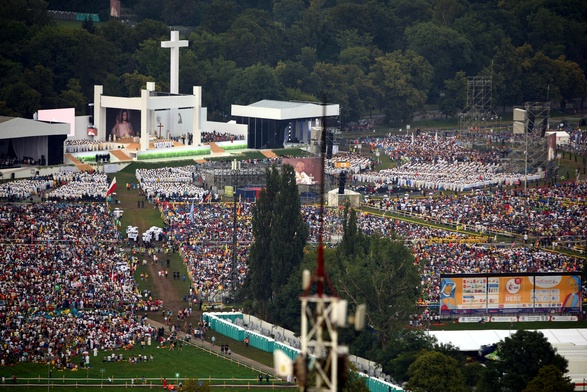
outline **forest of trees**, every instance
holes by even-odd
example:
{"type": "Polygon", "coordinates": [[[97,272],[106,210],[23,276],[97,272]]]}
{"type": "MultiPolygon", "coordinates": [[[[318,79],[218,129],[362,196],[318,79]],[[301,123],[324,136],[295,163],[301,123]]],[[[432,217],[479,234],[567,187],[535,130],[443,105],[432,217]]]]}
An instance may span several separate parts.
{"type": "Polygon", "coordinates": [[[212,120],[224,119],[230,116],[230,104],[249,104],[261,99],[319,101],[323,92],[327,92],[329,101],[340,104],[345,121],[355,120],[375,109],[382,110],[388,123],[403,124],[428,105],[437,105],[446,116],[453,116],[466,106],[465,83],[467,76],[489,75],[493,77],[493,101],[496,108],[549,100],[569,110],[582,104],[587,92],[585,73],[587,64],[587,2],[580,0],[279,0],[268,1],[240,0],[126,0],[121,3],[138,17],[138,23],[133,26],[109,18],[109,0],[13,0],[0,3],[0,115],[31,117],[40,108],[75,107],[78,115],[84,114],[93,97],[93,85],[102,84],[107,95],[137,96],[147,81],[155,81],[160,91],[168,91],[169,52],[160,47],[160,41],[169,39],[170,26],[178,26],[191,45],[180,52],[180,92],[190,93],[193,85],[203,86],[203,102],[212,120]],[[84,22],[80,27],[53,20],[47,10],[57,10],[98,13],[103,23],[84,22]]]}

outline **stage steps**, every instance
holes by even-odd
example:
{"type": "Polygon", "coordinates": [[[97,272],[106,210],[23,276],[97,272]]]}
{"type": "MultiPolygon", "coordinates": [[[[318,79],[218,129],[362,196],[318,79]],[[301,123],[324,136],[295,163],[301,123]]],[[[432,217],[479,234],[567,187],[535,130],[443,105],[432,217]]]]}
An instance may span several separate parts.
{"type": "Polygon", "coordinates": [[[71,154],[67,153],[69,154],[65,154],[66,159],[70,160],[80,171],[94,171],[95,169],[91,166],[82,162],[71,154]]]}
{"type": "Polygon", "coordinates": [[[112,155],[120,161],[132,161],[132,158],[130,157],[125,153],[121,150],[111,150],[110,153],[112,155]]]}
{"type": "Polygon", "coordinates": [[[213,142],[209,142],[210,150],[213,154],[221,154],[225,152],[225,150],[220,147],[215,143],[213,142]]]}
{"type": "Polygon", "coordinates": [[[78,166],[84,164],[78,159],[71,154],[70,153],[66,153],[65,156],[65,158],[71,161],[74,165],[78,166]]]}
{"type": "Polygon", "coordinates": [[[274,158],[279,157],[271,150],[260,150],[261,154],[268,158],[274,158]]]}

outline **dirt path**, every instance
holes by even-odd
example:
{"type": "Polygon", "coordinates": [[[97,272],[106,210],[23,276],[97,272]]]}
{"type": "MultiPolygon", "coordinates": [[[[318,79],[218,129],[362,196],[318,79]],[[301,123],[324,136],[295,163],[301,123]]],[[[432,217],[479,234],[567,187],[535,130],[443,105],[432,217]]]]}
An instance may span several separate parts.
{"type": "MultiPolygon", "coordinates": [[[[153,244],[159,250],[156,254],[158,261],[154,262],[147,252],[143,253],[135,253],[141,263],[134,275],[141,293],[146,289],[152,292],[152,299],[162,299],[164,304],[164,309],[172,312],[171,321],[179,323],[182,328],[186,322],[196,326],[201,315],[197,306],[192,306],[192,316],[182,320],[177,320],[178,310],[187,308],[190,302],[184,301],[184,295],[188,295],[190,283],[187,277],[187,270],[179,253],[170,251],[167,255],[162,249],[168,248],[168,244],[160,241],[153,244]],[[159,270],[168,270],[168,277],[159,277],[159,270]],[[173,272],[179,273],[179,279],[173,279],[173,272]],[[141,274],[146,277],[141,280],[141,274]],[[142,261],[146,259],[146,266],[142,261]],[[185,274],[186,280],[182,281],[185,274]],[[166,264],[169,259],[169,266],[166,264]]],[[[116,202],[115,207],[122,209],[124,213],[121,219],[121,231],[126,244],[126,227],[130,225],[138,227],[139,237],[152,226],[164,228],[164,222],[158,209],[143,196],[138,189],[127,190],[126,184],[137,183],[136,177],[132,174],[123,172],[116,173],[117,183],[116,202]]],[[[148,317],[164,323],[163,312],[149,312],[148,317]]]]}

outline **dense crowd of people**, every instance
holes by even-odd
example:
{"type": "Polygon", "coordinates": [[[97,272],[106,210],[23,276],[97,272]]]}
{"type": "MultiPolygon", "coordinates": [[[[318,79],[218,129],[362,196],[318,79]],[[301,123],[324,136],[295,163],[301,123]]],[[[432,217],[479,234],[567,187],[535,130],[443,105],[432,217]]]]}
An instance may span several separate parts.
{"type": "Polygon", "coordinates": [[[524,175],[504,172],[500,162],[502,155],[496,148],[483,152],[464,148],[457,136],[443,137],[434,136],[423,133],[417,136],[410,135],[368,139],[355,142],[365,144],[371,151],[378,150],[396,163],[396,167],[376,171],[374,162],[368,162],[363,155],[354,153],[335,158],[327,164],[327,173],[336,175],[342,171],[340,163],[345,162],[352,181],[363,183],[377,187],[383,185],[387,187],[408,187],[417,189],[446,190],[459,192],[491,186],[510,186],[526,181],[535,181],[543,178],[543,173],[524,175]]]}
{"type": "MultiPolygon", "coordinates": [[[[423,290],[422,303],[433,304],[438,302],[440,291],[440,274],[546,272],[576,272],[581,270],[582,260],[548,252],[531,244],[520,246],[499,247],[483,244],[477,244],[466,234],[415,224],[370,214],[360,214],[358,218],[358,228],[367,234],[379,233],[385,236],[398,235],[407,241],[413,250],[415,261],[421,269],[423,290]]],[[[246,261],[252,237],[250,219],[246,217],[250,210],[248,203],[242,203],[237,228],[237,247],[236,268],[232,264],[232,209],[230,204],[215,203],[201,204],[197,206],[195,223],[188,218],[189,204],[180,205],[168,205],[162,210],[164,216],[169,216],[168,222],[174,239],[183,243],[184,257],[187,261],[191,277],[198,291],[207,297],[213,296],[235,284],[240,284],[248,271],[246,261]]],[[[335,241],[342,236],[342,213],[340,209],[329,208],[324,211],[325,242],[335,241]]],[[[303,206],[302,214],[310,229],[309,242],[317,243],[320,224],[318,207],[303,206]]]]}
{"type": "Polygon", "coordinates": [[[173,142],[174,144],[173,140],[169,139],[158,139],[153,142],[153,145],[155,149],[167,148],[171,148],[174,146],[173,142]]]}
{"type": "Polygon", "coordinates": [[[37,175],[29,179],[21,179],[0,184],[0,199],[8,201],[23,201],[28,199],[33,196],[37,196],[44,200],[59,201],[69,200],[70,201],[82,200],[87,201],[104,201],[106,191],[108,187],[108,177],[105,173],[64,171],[58,173],[42,176],[37,175]]]}
{"type": "Polygon", "coordinates": [[[88,344],[107,349],[121,346],[125,340],[131,340],[134,332],[143,330],[143,326],[128,317],[137,301],[136,284],[125,253],[120,246],[120,236],[104,203],[56,202],[12,204],[0,204],[0,212],[2,233],[0,237],[0,261],[2,265],[0,277],[0,299],[3,305],[0,316],[3,327],[0,331],[1,339],[6,345],[0,356],[2,361],[7,364],[17,361],[44,361],[48,358],[65,367],[71,357],[86,349],[88,344]]]}
{"type": "MultiPolygon", "coordinates": [[[[106,174],[64,171],[51,175],[0,184],[0,198],[9,201],[25,201],[35,195],[42,203],[0,204],[0,262],[2,266],[0,277],[0,321],[4,326],[0,333],[6,347],[0,355],[1,363],[54,360],[57,367],[72,368],[71,358],[83,352],[127,347],[154,337],[154,331],[135,316],[137,311],[160,310],[161,301],[138,292],[133,274],[139,259],[122,249],[121,235],[104,200],[109,181],[106,174]]],[[[454,177],[468,173],[477,191],[421,197],[380,198],[370,203],[371,207],[416,215],[422,219],[470,227],[486,232],[490,230],[523,234],[523,241],[507,246],[490,243],[491,236],[477,237],[368,213],[358,213],[357,227],[365,233],[402,238],[413,251],[414,262],[420,268],[422,288],[421,305],[437,305],[441,294],[440,279],[442,274],[564,272],[579,272],[583,260],[549,252],[545,248],[555,242],[586,241],[586,184],[570,183],[522,189],[510,177],[502,177],[491,191],[484,181],[499,173],[499,152],[474,153],[462,148],[457,139],[427,135],[368,140],[371,149],[380,149],[394,159],[405,173],[375,171],[375,161],[358,153],[337,156],[325,163],[327,174],[336,175],[347,169],[352,184],[392,184],[405,187],[438,189],[438,179],[444,175],[454,177]],[[404,183],[399,177],[417,176],[404,183]]],[[[136,170],[137,189],[159,208],[166,225],[164,238],[168,249],[180,249],[192,287],[189,298],[219,299],[225,291],[242,285],[249,271],[247,261],[252,240],[251,202],[218,203],[216,195],[194,184],[203,182],[201,168],[192,166],[136,170]]],[[[342,237],[342,209],[326,208],[324,215],[324,240],[333,245],[342,237]]],[[[317,243],[321,224],[319,208],[312,206],[302,206],[302,215],[310,230],[308,243],[317,243]]],[[[154,261],[153,244],[145,244],[154,261]]],[[[178,312],[178,320],[185,316],[187,308],[178,312]]],[[[442,189],[451,189],[451,185],[442,185],[442,189]]]]}
{"type": "Polygon", "coordinates": [[[211,132],[201,131],[201,142],[204,143],[217,142],[232,141],[241,140],[245,140],[245,135],[240,135],[234,134],[227,132],[219,132],[215,130],[211,132]]]}
{"type": "Polygon", "coordinates": [[[98,140],[80,139],[67,139],[65,142],[65,153],[75,153],[91,151],[106,151],[112,149],[112,143],[105,141],[98,140]]]}
{"type": "Polygon", "coordinates": [[[386,198],[371,202],[370,206],[384,210],[408,213],[424,219],[446,224],[458,225],[475,231],[496,233],[500,232],[512,235],[526,236],[526,240],[536,241],[540,246],[550,246],[556,243],[561,247],[566,243],[586,242],[587,238],[587,187],[585,183],[568,182],[551,187],[541,187],[522,189],[503,189],[480,191],[457,195],[446,195],[433,198],[400,198],[392,199],[386,198]]]}
{"type": "Polygon", "coordinates": [[[242,284],[248,271],[247,258],[252,236],[250,216],[251,203],[239,203],[237,210],[238,217],[236,229],[237,247],[233,265],[233,205],[222,203],[202,203],[194,204],[194,210],[192,214],[190,203],[186,203],[179,205],[161,203],[160,208],[170,230],[169,234],[173,239],[182,245],[182,253],[193,285],[201,298],[214,298],[222,291],[242,284]]]}
{"type": "Polygon", "coordinates": [[[154,169],[136,169],[136,176],[140,186],[145,196],[150,200],[173,201],[180,201],[188,199],[197,201],[201,201],[211,193],[202,187],[194,184],[194,182],[200,175],[195,165],[181,167],[154,169]]]}

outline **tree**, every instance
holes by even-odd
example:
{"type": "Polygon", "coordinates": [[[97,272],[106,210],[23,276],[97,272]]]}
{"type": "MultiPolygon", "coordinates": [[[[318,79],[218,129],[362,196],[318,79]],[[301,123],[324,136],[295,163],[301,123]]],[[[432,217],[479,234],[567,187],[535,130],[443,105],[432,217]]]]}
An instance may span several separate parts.
{"type": "Polygon", "coordinates": [[[463,16],[457,19],[451,27],[460,34],[468,39],[471,43],[471,47],[475,49],[468,67],[460,69],[470,75],[477,75],[485,67],[489,64],[491,64],[491,60],[495,53],[495,48],[499,46],[504,36],[504,32],[500,27],[495,25],[487,15],[484,9],[479,12],[474,12],[470,11],[463,16]]]}
{"type": "Polygon", "coordinates": [[[317,82],[316,86],[319,90],[314,94],[326,93],[329,102],[335,102],[339,104],[342,109],[343,114],[347,121],[351,121],[358,120],[361,116],[373,102],[368,97],[372,96],[373,89],[370,81],[361,68],[355,65],[336,65],[320,62],[315,65],[312,75],[313,80],[317,82]]]}
{"type": "MultiPolygon", "coordinates": [[[[6,108],[11,110],[19,116],[26,118],[32,118],[34,112],[38,110],[41,99],[41,94],[36,90],[32,88],[23,82],[18,82],[7,86],[1,91],[0,95],[5,103],[6,108]]],[[[4,111],[8,114],[9,110],[4,111]]]]}
{"type": "Polygon", "coordinates": [[[64,106],[69,107],[75,107],[75,114],[79,116],[86,114],[86,106],[87,102],[85,97],[81,91],[79,80],[75,79],[70,79],[67,86],[67,90],[63,90],[60,95],[64,106]]]}
{"type": "Polygon", "coordinates": [[[0,2],[0,19],[10,19],[24,22],[28,26],[33,26],[38,27],[47,25],[51,23],[51,18],[47,12],[47,2],[43,0],[12,0],[10,1],[6,1],[0,2]]]}
{"type": "Polygon", "coordinates": [[[270,99],[281,100],[285,95],[285,91],[278,78],[274,69],[266,65],[258,64],[247,68],[236,70],[235,74],[228,84],[228,99],[235,104],[247,105],[254,102],[264,99],[270,99]]]}
{"type": "Polygon", "coordinates": [[[465,10],[466,6],[466,2],[459,0],[439,0],[435,2],[433,14],[433,18],[441,24],[446,26],[450,26],[465,10]]]}
{"type": "Polygon", "coordinates": [[[361,245],[364,243],[365,237],[363,233],[358,230],[357,221],[357,215],[355,209],[350,207],[350,203],[345,204],[342,224],[343,234],[342,239],[336,249],[342,257],[352,257],[357,255],[361,245]]]}
{"type": "Polygon", "coordinates": [[[369,237],[361,250],[343,260],[342,270],[333,281],[335,286],[341,295],[348,299],[350,303],[357,305],[363,303],[367,304],[367,321],[376,331],[379,337],[381,347],[385,347],[389,342],[392,336],[402,329],[410,316],[416,313],[416,304],[420,294],[419,286],[420,279],[417,267],[413,264],[413,256],[402,240],[384,237],[376,234],[369,237]]]}
{"type": "Polygon", "coordinates": [[[225,55],[230,59],[234,60],[239,66],[244,67],[250,66],[258,63],[272,65],[276,64],[278,60],[282,59],[285,55],[283,48],[283,29],[276,25],[271,19],[267,12],[256,10],[247,10],[235,20],[228,31],[223,34],[223,41],[225,49],[225,55]],[[246,47],[248,50],[241,50],[246,47]]]}
{"type": "Polygon", "coordinates": [[[301,62],[297,61],[279,61],[276,67],[276,72],[279,79],[282,84],[287,88],[294,88],[303,89],[308,80],[310,76],[310,72],[301,62]]]}
{"type": "Polygon", "coordinates": [[[220,120],[225,121],[224,115],[230,112],[230,105],[234,102],[230,100],[229,96],[228,86],[231,79],[235,77],[237,70],[236,64],[232,61],[229,61],[221,56],[216,58],[203,60],[198,62],[198,79],[192,82],[202,85],[203,89],[206,93],[203,97],[203,103],[208,107],[208,111],[211,119],[215,118],[220,120]]]}
{"type": "Polygon", "coordinates": [[[423,57],[434,66],[434,74],[432,82],[433,88],[440,92],[443,82],[453,76],[457,71],[466,70],[471,62],[472,54],[472,48],[471,43],[467,38],[451,28],[446,26],[438,25],[432,22],[428,22],[415,25],[406,29],[405,36],[408,44],[407,48],[412,50],[423,57]]]}
{"type": "Polygon", "coordinates": [[[141,21],[135,26],[130,31],[135,42],[140,43],[148,39],[152,39],[159,42],[163,38],[167,40],[169,39],[169,27],[165,24],[161,22],[149,19],[141,21]]]}
{"type": "Polygon", "coordinates": [[[178,25],[191,26],[199,24],[200,20],[199,21],[200,13],[198,7],[194,7],[193,1],[175,0],[168,0],[163,3],[165,4],[162,16],[164,21],[168,25],[178,25]]]}
{"type": "Polygon", "coordinates": [[[102,36],[90,34],[85,29],[70,29],[48,26],[39,31],[27,44],[25,50],[28,68],[32,68],[39,64],[53,71],[55,88],[57,92],[66,90],[70,79],[79,79],[82,93],[87,97],[92,96],[94,85],[102,82],[105,77],[114,67],[116,58],[113,47],[102,36]]]}
{"type": "Polygon", "coordinates": [[[541,368],[537,376],[529,382],[523,392],[571,392],[575,390],[575,388],[569,377],[565,377],[561,371],[555,365],[548,365],[541,368]]]}
{"type": "Polygon", "coordinates": [[[92,20],[90,18],[86,17],[86,18],[82,23],[82,28],[89,32],[90,34],[94,34],[95,32],[95,27],[92,20]]]}
{"type": "Polygon", "coordinates": [[[296,271],[300,266],[303,256],[303,251],[309,234],[309,230],[301,215],[301,203],[293,165],[282,165],[278,191],[275,198],[275,208],[271,225],[271,235],[272,239],[270,250],[272,261],[271,272],[272,288],[274,293],[278,293],[287,282],[292,271],[296,271]]]}
{"type": "Polygon", "coordinates": [[[214,0],[203,8],[202,25],[204,29],[213,33],[221,33],[227,31],[238,15],[238,8],[236,2],[233,0],[228,1],[224,0],[214,0]]]}
{"type": "Polygon", "coordinates": [[[514,47],[510,39],[504,39],[498,48],[492,62],[492,69],[487,72],[492,72],[493,76],[494,95],[496,102],[502,105],[504,112],[506,106],[521,105],[523,97],[524,71],[522,64],[528,61],[530,54],[531,48],[527,45],[517,48],[514,47]]]}
{"type": "Polygon", "coordinates": [[[46,109],[50,109],[58,107],[62,104],[58,102],[57,94],[54,87],[53,76],[53,71],[41,65],[37,65],[32,69],[26,69],[21,76],[21,80],[28,85],[39,92],[41,95],[41,108],[46,109]]]}
{"type": "Polygon", "coordinates": [[[273,14],[276,21],[281,22],[286,26],[284,27],[290,27],[299,17],[302,13],[305,8],[304,0],[276,0],[273,5],[273,14]]]}
{"type": "Polygon", "coordinates": [[[434,351],[434,338],[426,334],[420,330],[402,330],[396,335],[392,337],[386,346],[381,348],[379,352],[374,356],[378,362],[382,364],[383,371],[399,383],[407,381],[409,367],[417,358],[419,353],[424,350],[430,351],[434,351]]]}
{"type": "MultiPolygon", "coordinates": [[[[160,82],[163,87],[168,85],[170,68],[169,65],[170,60],[169,55],[169,51],[161,47],[160,41],[153,39],[147,39],[140,44],[140,48],[132,55],[137,65],[135,72],[148,76],[160,82]]],[[[169,91],[168,87],[163,90],[165,91],[169,91]]]]}
{"type": "Polygon", "coordinates": [[[400,124],[411,120],[416,110],[421,109],[427,99],[434,69],[426,59],[412,51],[408,50],[404,52],[397,51],[377,58],[375,63],[371,68],[369,76],[380,106],[386,116],[386,122],[400,124]]]}
{"type": "Polygon", "coordinates": [[[339,56],[339,60],[341,64],[354,65],[358,66],[363,72],[368,72],[369,67],[372,63],[371,54],[370,50],[365,47],[354,46],[356,47],[349,47],[342,49],[339,56]]]}
{"type": "Polygon", "coordinates": [[[346,381],[344,387],[342,388],[342,392],[369,392],[369,389],[366,383],[366,378],[361,376],[357,368],[353,363],[349,363],[347,371],[346,381]]]}
{"type": "Polygon", "coordinates": [[[439,102],[439,110],[447,117],[454,117],[459,111],[464,109],[466,105],[466,95],[467,83],[466,74],[460,70],[453,78],[444,82],[444,89],[439,102]]]}
{"type": "Polygon", "coordinates": [[[284,165],[280,171],[275,165],[267,170],[267,183],[252,211],[252,228],[254,240],[249,254],[250,278],[247,282],[247,289],[254,301],[255,310],[266,320],[271,320],[276,317],[269,312],[271,302],[284,290],[293,273],[298,272],[303,256],[303,251],[309,234],[307,226],[302,218],[299,194],[295,179],[294,168],[290,165],[284,165]]]}
{"type": "Polygon", "coordinates": [[[376,47],[383,51],[393,51],[401,48],[402,32],[398,18],[392,13],[390,7],[382,2],[376,2],[372,1],[361,4],[356,4],[360,2],[340,2],[335,6],[327,10],[324,17],[328,27],[334,34],[335,40],[341,50],[351,46],[363,46],[370,49],[376,47]],[[344,43],[340,41],[341,37],[350,34],[361,39],[344,43]]]}
{"type": "Polygon", "coordinates": [[[501,360],[489,363],[480,391],[495,390],[496,385],[501,390],[507,390],[515,392],[522,392],[527,386],[538,374],[540,369],[549,365],[553,365],[563,374],[567,372],[568,362],[565,358],[558,354],[542,333],[537,331],[526,331],[520,330],[498,343],[497,354],[501,360]]]}
{"type": "Polygon", "coordinates": [[[131,74],[124,74],[122,78],[123,78],[124,84],[128,92],[129,96],[140,96],[141,90],[146,88],[146,83],[154,80],[153,78],[139,73],[136,71],[131,74]]]}
{"type": "Polygon", "coordinates": [[[410,366],[408,371],[409,379],[406,389],[416,392],[463,392],[467,390],[464,382],[464,378],[456,360],[438,352],[432,351],[423,351],[418,356],[415,362],[410,366]]]}
{"type": "Polygon", "coordinates": [[[392,3],[392,12],[399,20],[402,31],[408,26],[415,24],[415,23],[428,21],[432,18],[433,12],[433,3],[426,0],[397,0],[392,3]]]}

